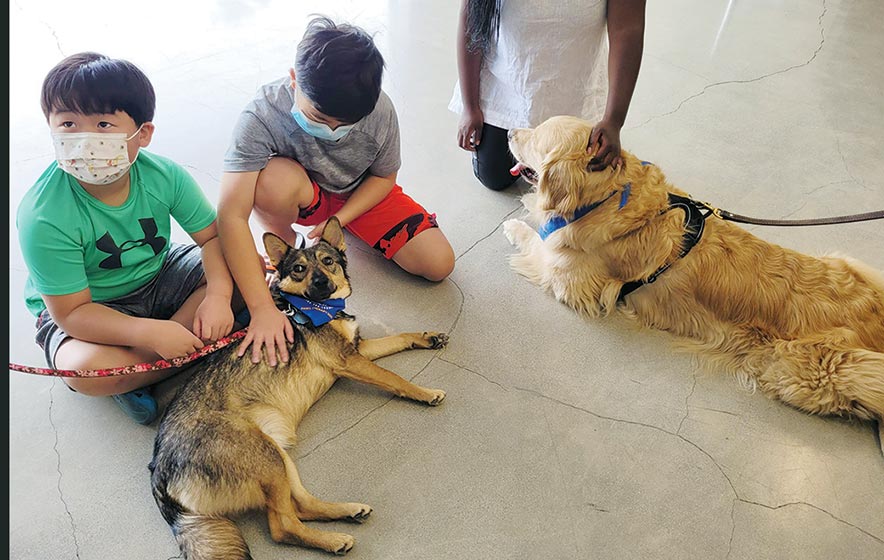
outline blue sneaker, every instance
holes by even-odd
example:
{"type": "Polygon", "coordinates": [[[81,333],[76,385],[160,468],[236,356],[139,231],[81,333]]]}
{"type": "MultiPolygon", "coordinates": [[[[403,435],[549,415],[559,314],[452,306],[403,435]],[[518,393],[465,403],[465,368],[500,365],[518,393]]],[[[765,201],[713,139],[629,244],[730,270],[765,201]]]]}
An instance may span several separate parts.
{"type": "Polygon", "coordinates": [[[112,397],[124,412],[139,424],[146,425],[150,424],[156,419],[158,412],[158,406],[156,401],[146,388],[142,388],[122,394],[112,395],[112,397]]]}

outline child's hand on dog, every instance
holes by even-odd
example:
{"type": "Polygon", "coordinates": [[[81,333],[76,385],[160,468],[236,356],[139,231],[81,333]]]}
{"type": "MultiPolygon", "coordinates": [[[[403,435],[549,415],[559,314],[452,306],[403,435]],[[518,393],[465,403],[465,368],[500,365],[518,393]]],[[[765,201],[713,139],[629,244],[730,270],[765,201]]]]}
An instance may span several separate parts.
{"type": "Polygon", "coordinates": [[[251,319],[246,336],[237,351],[237,356],[242,358],[251,344],[251,361],[256,364],[260,362],[266,350],[267,363],[274,368],[278,362],[287,363],[289,359],[288,344],[294,341],[294,332],[290,320],[273,304],[251,310],[251,319]]]}

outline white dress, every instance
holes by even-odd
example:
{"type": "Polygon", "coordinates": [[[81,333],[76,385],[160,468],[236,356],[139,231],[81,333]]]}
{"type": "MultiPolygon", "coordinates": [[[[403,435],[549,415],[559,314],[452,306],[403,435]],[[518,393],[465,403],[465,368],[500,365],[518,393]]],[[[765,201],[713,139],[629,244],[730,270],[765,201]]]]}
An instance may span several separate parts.
{"type": "MultiPolygon", "coordinates": [[[[479,95],[485,123],[505,129],[534,127],[550,117],[560,115],[576,116],[595,122],[603,118],[608,88],[608,44],[605,0],[501,0],[498,40],[485,53],[480,73],[479,95]]],[[[448,108],[461,115],[463,107],[458,80],[448,108]]]]}

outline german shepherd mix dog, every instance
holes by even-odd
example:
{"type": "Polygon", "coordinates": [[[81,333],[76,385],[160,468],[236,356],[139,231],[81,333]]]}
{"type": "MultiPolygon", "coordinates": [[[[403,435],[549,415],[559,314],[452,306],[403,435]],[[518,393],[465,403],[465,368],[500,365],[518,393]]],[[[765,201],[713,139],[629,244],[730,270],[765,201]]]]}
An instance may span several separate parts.
{"type": "Polygon", "coordinates": [[[271,288],[278,307],[290,314],[296,335],[290,347],[290,362],[274,367],[237,357],[233,344],[208,356],[182,386],[161,420],[150,465],[153,494],[160,510],[176,538],[184,558],[214,560],[251,559],[247,544],[229,516],[252,509],[266,509],[271,537],[277,542],[317,548],[337,554],[345,554],[355,543],[350,535],[312,529],[302,522],[310,520],[344,520],[361,523],[371,512],[370,506],[359,503],[332,503],[319,500],[304,489],[291,456],[285,451],[295,443],[297,425],[310,408],[341,376],[374,385],[393,394],[435,406],[444,401],[444,391],[420,387],[371,362],[375,359],[409,349],[437,349],[446,346],[448,336],[437,332],[410,333],[374,339],[360,339],[355,319],[333,305],[351,294],[343,232],[337,219],[332,217],[316,245],[298,251],[273,234],[264,233],[263,240],[269,259],[278,271],[271,288]],[[325,302],[315,313],[309,302],[325,302]],[[325,314],[330,315],[325,323],[315,317],[325,314]]]}
{"type": "Polygon", "coordinates": [[[553,117],[536,128],[511,130],[509,148],[518,162],[514,169],[536,187],[522,199],[531,219],[541,226],[539,232],[518,219],[505,222],[504,233],[519,251],[510,261],[515,270],[585,316],[603,316],[617,309],[636,319],[642,326],[668,331],[721,367],[738,375],[744,383],[809,413],[884,419],[884,276],[856,259],[835,256],[813,257],[766,242],[728,221],[718,218],[707,204],[698,203],[667,182],[660,168],[623,151],[624,165],[595,172],[588,169],[594,154],[587,151],[593,124],[573,117],[553,117]]]}

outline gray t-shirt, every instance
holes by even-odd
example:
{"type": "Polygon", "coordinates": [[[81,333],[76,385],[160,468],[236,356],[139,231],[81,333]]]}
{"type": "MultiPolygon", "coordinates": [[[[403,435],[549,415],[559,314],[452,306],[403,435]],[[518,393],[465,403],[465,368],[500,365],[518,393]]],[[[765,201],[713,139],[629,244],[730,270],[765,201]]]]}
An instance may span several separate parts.
{"type": "Polygon", "coordinates": [[[306,170],[310,178],[325,190],[337,193],[346,193],[356,188],[367,175],[384,177],[398,170],[401,164],[400,153],[400,137],[396,112],[391,99],[382,91],[373,111],[355,124],[348,134],[337,142],[316,138],[303,131],[293,118],[291,110],[294,105],[294,91],[289,84],[291,80],[287,77],[262,86],[256,96],[242,112],[234,129],[231,143],[224,160],[223,170],[227,172],[249,172],[262,170],[272,156],[287,157],[299,162],[306,170]]]}

